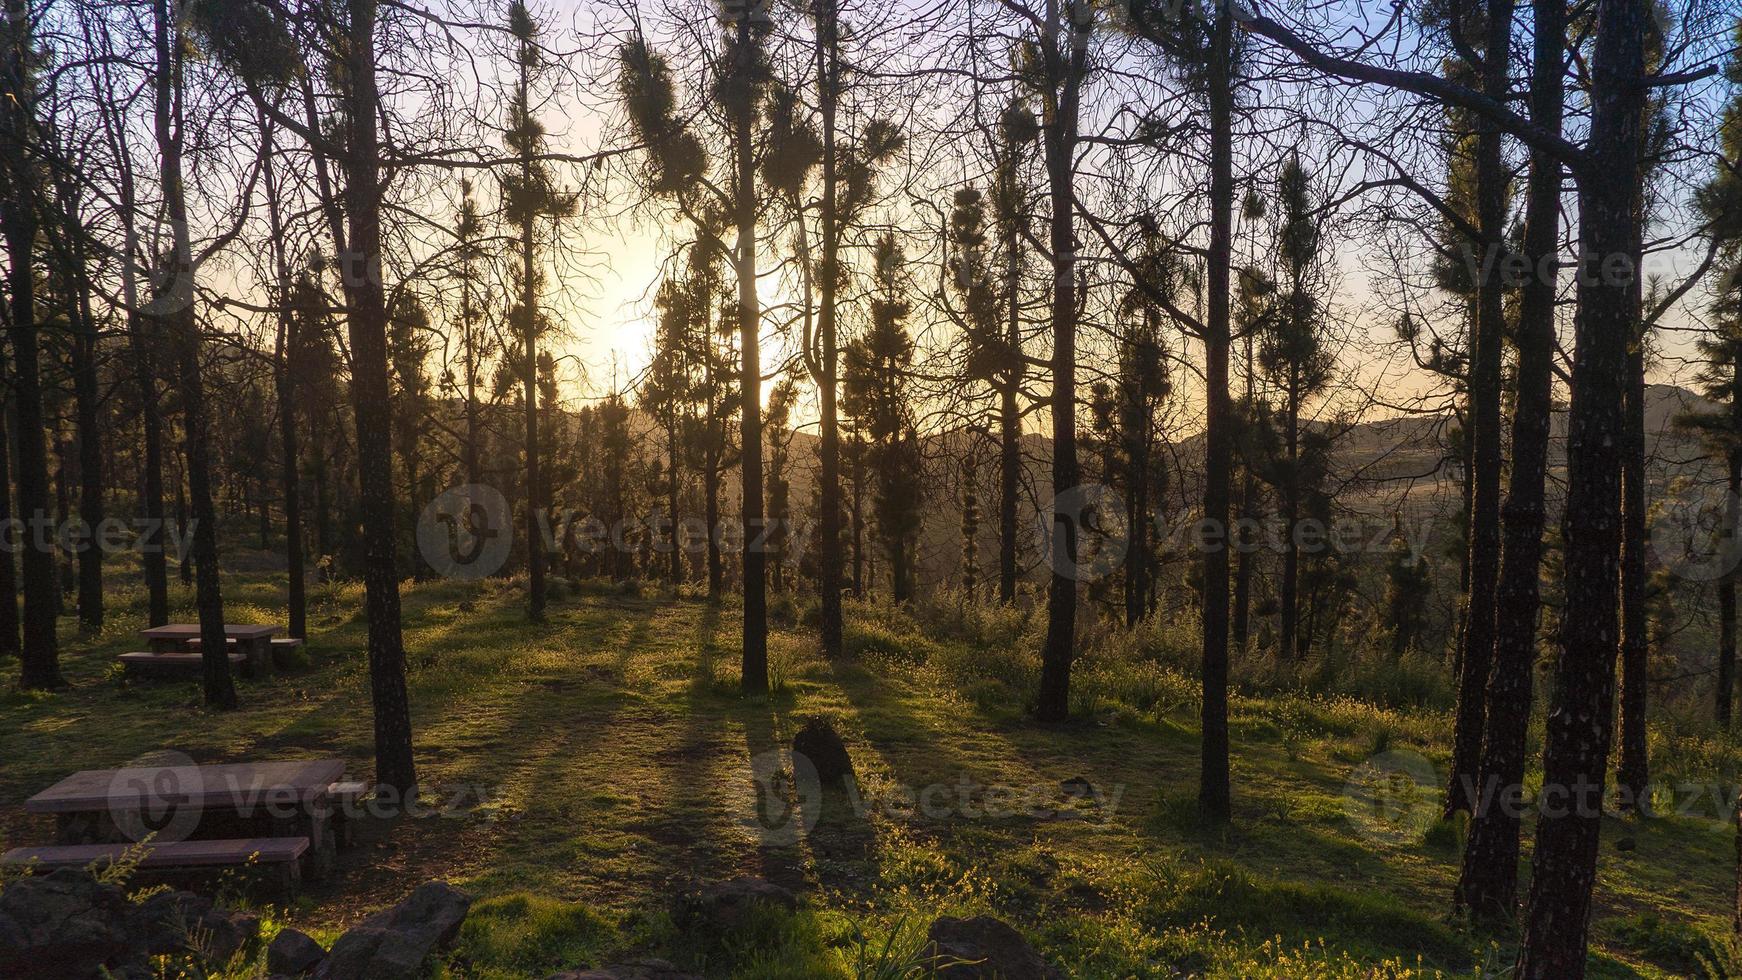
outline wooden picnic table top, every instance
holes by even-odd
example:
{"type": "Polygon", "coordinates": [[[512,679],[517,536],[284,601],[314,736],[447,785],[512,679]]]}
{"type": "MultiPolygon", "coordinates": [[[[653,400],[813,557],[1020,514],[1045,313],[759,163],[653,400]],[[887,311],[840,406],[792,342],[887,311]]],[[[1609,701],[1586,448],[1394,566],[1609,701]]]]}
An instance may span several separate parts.
{"type": "MultiPolygon", "coordinates": [[[[141,635],[150,640],[185,640],[199,638],[201,634],[200,624],[169,624],[142,630],[141,635]]],[[[227,637],[239,639],[257,639],[269,637],[279,632],[279,627],[267,625],[226,624],[224,628],[227,637]]]]}
{"type": "Polygon", "coordinates": [[[79,771],[27,800],[24,808],[31,813],[82,813],[172,805],[240,811],[264,806],[309,803],[325,798],[330,785],[344,775],[344,761],[336,759],[209,765],[182,765],[79,771]]]}

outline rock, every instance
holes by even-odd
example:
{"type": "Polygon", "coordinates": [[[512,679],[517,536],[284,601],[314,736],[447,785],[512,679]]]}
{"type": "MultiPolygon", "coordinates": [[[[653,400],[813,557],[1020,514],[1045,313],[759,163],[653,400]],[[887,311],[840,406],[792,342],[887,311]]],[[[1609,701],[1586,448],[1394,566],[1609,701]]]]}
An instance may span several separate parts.
{"type": "Polygon", "coordinates": [[[760,905],[776,906],[790,912],[797,909],[797,899],[790,890],[758,878],[744,877],[709,886],[698,893],[680,900],[676,918],[679,925],[688,927],[701,926],[722,933],[728,933],[746,926],[753,909],[760,905]]]}
{"type": "Polygon", "coordinates": [[[554,975],[547,980],[704,980],[698,975],[683,971],[667,961],[656,959],[640,959],[591,970],[565,972],[554,975]]]}
{"type": "Polygon", "coordinates": [[[164,955],[189,950],[190,944],[210,965],[223,966],[259,937],[260,922],[256,914],[217,909],[210,900],[189,891],[157,892],[131,910],[128,917],[128,928],[137,949],[148,955],[164,955]]]}
{"type": "Polygon", "coordinates": [[[844,780],[854,775],[853,765],[843,741],[831,722],[824,718],[812,717],[793,738],[792,751],[795,756],[803,756],[811,762],[820,781],[826,787],[839,787],[844,780]]]}
{"type": "Polygon", "coordinates": [[[1629,852],[1633,851],[1637,848],[1637,844],[1634,838],[1630,837],[1624,837],[1617,840],[1615,845],[1617,850],[1621,852],[1629,852]]]}
{"type": "Polygon", "coordinates": [[[143,959],[143,952],[134,950],[128,928],[130,905],[122,888],[100,882],[83,869],[63,868],[44,876],[34,876],[11,882],[0,893],[0,977],[15,978],[43,976],[88,977],[107,966],[113,973],[126,963],[143,959]]]}
{"type": "Polygon", "coordinates": [[[405,980],[417,976],[429,955],[452,941],[463,922],[473,899],[443,882],[431,882],[419,887],[406,899],[389,910],[376,914],[342,935],[313,974],[321,980],[405,980]]]}
{"type": "Polygon", "coordinates": [[[312,938],[298,930],[286,928],[279,932],[267,949],[267,966],[271,974],[285,976],[300,976],[311,971],[326,958],[326,951],[312,938]]]}
{"type": "Polygon", "coordinates": [[[926,955],[936,966],[936,975],[940,977],[982,980],[1062,980],[1063,974],[1047,964],[1017,931],[1000,920],[985,915],[967,919],[941,917],[932,923],[927,935],[926,955]]]}

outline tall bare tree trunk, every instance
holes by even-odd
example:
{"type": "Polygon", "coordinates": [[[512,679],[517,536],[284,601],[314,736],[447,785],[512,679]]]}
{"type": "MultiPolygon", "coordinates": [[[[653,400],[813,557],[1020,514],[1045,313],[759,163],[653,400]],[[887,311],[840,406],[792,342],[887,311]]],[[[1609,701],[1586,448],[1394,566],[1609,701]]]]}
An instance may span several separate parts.
{"type": "Polygon", "coordinates": [[[0,52],[0,89],[10,97],[0,100],[0,137],[13,193],[0,203],[0,226],[9,254],[11,314],[9,328],[13,351],[19,517],[24,529],[22,569],[24,593],[21,684],[26,688],[52,688],[64,685],[58,664],[56,562],[48,528],[51,522],[47,452],[44,434],[38,329],[36,321],[34,251],[38,226],[36,211],[37,195],[29,149],[34,99],[27,61],[31,47],[28,9],[24,0],[6,0],[4,50],[0,52]]]}
{"type": "MultiPolygon", "coordinates": [[[[1730,569],[1718,579],[1719,617],[1719,642],[1714,710],[1717,724],[1728,731],[1733,717],[1733,703],[1736,684],[1738,570],[1730,569]]],[[[1726,455],[1727,487],[1728,491],[1726,523],[1733,537],[1742,526],[1742,514],[1737,505],[1738,495],[1742,493],[1742,450],[1731,449],[1726,455]]],[[[1742,375],[1742,369],[1733,368],[1737,382],[1731,392],[1732,424],[1742,423],[1742,375]]]]}
{"type": "MultiPolygon", "coordinates": [[[[1523,248],[1532,273],[1522,289],[1518,312],[1516,392],[1512,423],[1512,469],[1503,510],[1503,547],[1497,598],[1495,658],[1486,691],[1482,755],[1476,781],[1477,792],[1455,899],[1479,918],[1509,919],[1515,910],[1522,793],[1540,603],[1540,567],[1545,520],[1544,487],[1550,434],[1562,166],[1553,155],[1537,149],[1531,157],[1523,248]]],[[[1531,119],[1546,132],[1560,133],[1563,114],[1566,18],[1565,0],[1535,0],[1531,119]]]]}
{"type": "MultiPolygon", "coordinates": [[[[1476,135],[1477,221],[1482,240],[1468,244],[1478,278],[1476,328],[1471,350],[1468,389],[1471,480],[1468,544],[1468,590],[1459,654],[1459,699],[1454,721],[1453,756],[1445,803],[1446,813],[1472,809],[1471,791],[1480,762],[1485,700],[1494,653],[1497,585],[1500,564],[1501,364],[1506,323],[1501,254],[1505,247],[1506,191],[1510,175],[1505,166],[1501,128],[1492,120],[1478,116],[1476,135]]],[[[1515,0],[1488,0],[1486,33],[1480,67],[1483,93],[1498,101],[1508,98],[1510,42],[1515,0]]]]}
{"type": "Polygon", "coordinates": [[[93,634],[100,632],[104,621],[103,556],[97,532],[105,521],[104,453],[99,409],[100,395],[96,349],[97,331],[90,304],[91,285],[88,272],[83,230],[78,211],[76,191],[69,183],[62,190],[68,255],[74,266],[68,277],[73,292],[69,299],[69,322],[75,326],[72,348],[80,486],[79,491],[79,516],[84,528],[77,557],[78,571],[78,614],[81,630],[93,634]]]}
{"type": "Polygon", "coordinates": [[[1233,107],[1232,82],[1233,23],[1225,9],[1213,24],[1208,76],[1211,140],[1210,238],[1208,255],[1205,337],[1206,433],[1206,462],[1202,520],[1222,540],[1209,544],[1204,553],[1202,621],[1203,625],[1200,787],[1198,798],[1200,814],[1209,822],[1222,825],[1231,819],[1228,701],[1229,560],[1227,535],[1232,461],[1231,412],[1228,393],[1230,346],[1230,296],[1234,192],[1232,138],[1233,107]]]}
{"type": "Polygon", "coordinates": [[[1587,156],[1579,175],[1581,260],[1568,442],[1568,488],[1563,524],[1565,601],[1543,761],[1543,799],[1553,794],[1566,803],[1539,816],[1526,924],[1516,972],[1519,980],[1579,980],[1584,974],[1614,702],[1614,674],[1618,645],[1617,598],[1620,537],[1620,466],[1614,450],[1625,440],[1624,400],[1629,346],[1640,321],[1632,270],[1616,275],[1617,256],[1631,257],[1637,247],[1644,105],[1644,46],[1651,14],[1646,0],[1598,0],[1591,66],[1591,117],[1587,156]]]}
{"type": "MultiPolygon", "coordinates": [[[[1645,415],[1645,339],[1643,325],[1635,332],[1628,352],[1623,469],[1623,531],[1621,561],[1621,614],[1620,759],[1616,775],[1619,805],[1622,810],[1649,810],[1649,761],[1646,727],[1649,643],[1646,603],[1646,567],[1645,560],[1647,509],[1645,415]]],[[[1634,276],[1633,308],[1642,308],[1643,278],[1634,276]]],[[[1642,261],[1642,242],[1636,242],[1631,254],[1636,269],[1642,261]]],[[[1643,233],[1643,213],[1635,225],[1643,233]]],[[[1645,181],[1643,166],[1640,181],[1645,181]]]]}
{"type": "Polygon", "coordinates": [[[756,108],[752,101],[750,76],[757,43],[751,10],[746,6],[736,23],[739,91],[735,94],[733,130],[736,168],[736,244],[734,262],[738,282],[741,359],[741,447],[742,509],[744,532],[741,688],[749,695],[767,692],[766,545],[763,482],[760,347],[761,310],[757,293],[757,213],[755,135],[756,108]]]}
{"type": "Polygon", "coordinates": [[[1049,0],[1042,43],[1047,64],[1047,117],[1042,132],[1050,198],[1049,242],[1053,273],[1051,320],[1053,339],[1051,417],[1053,430],[1051,568],[1047,623],[1036,717],[1044,721],[1061,721],[1068,717],[1070,672],[1075,653],[1077,529],[1082,515],[1058,509],[1074,496],[1079,480],[1076,438],[1076,333],[1077,297],[1074,254],[1077,246],[1074,227],[1075,189],[1074,170],[1078,131],[1079,96],[1085,64],[1088,23],[1076,23],[1088,10],[1066,0],[1049,0]]]}
{"type": "MultiPolygon", "coordinates": [[[[21,650],[18,593],[19,586],[17,565],[13,557],[14,550],[22,541],[22,534],[18,541],[0,541],[0,589],[0,658],[20,656],[21,650]]],[[[11,414],[6,396],[0,393],[0,528],[11,528],[13,515],[9,425],[11,414]]],[[[0,378],[7,378],[8,366],[4,348],[0,346],[0,378]]]]}
{"type": "Polygon", "coordinates": [[[390,420],[385,411],[390,395],[386,334],[387,316],[381,273],[381,194],[375,65],[376,0],[347,0],[351,32],[347,81],[350,91],[346,202],[348,233],[343,248],[352,366],[352,393],[356,427],[360,504],[363,528],[365,599],[376,748],[376,783],[404,795],[414,790],[417,782],[413,754],[411,721],[406,683],[394,522],[390,420]]]}
{"type": "Polygon", "coordinates": [[[204,698],[208,706],[229,711],[237,706],[225,631],[216,530],[217,518],[210,479],[209,438],[195,301],[193,260],[183,181],[180,88],[179,36],[172,36],[172,15],[168,0],[155,0],[156,86],[155,129],[159,150],[164,210],[171,225],[173,247],[171,265],[155,295],[177,359],[182,411],[196,591],[202,649],[204,698]]]}
{"type": "Polygon", "coordinates": [[[838,348],[836,302],[840,229],[837,170],[836,119],[841,85],[838,8],[833,0],[817,3],[817,50],[820,108],[822,120],[821,202],[821,263],[818,270],[819,286],[818,332],[821,349],[818,380],[820,413],[819,496],[822,535],[820,561],[821,641],[825,657],[839,657],[842,653],[844,627],[841,594],[843,587],[843,544],[839,418],[837,400],[838,348]]]}

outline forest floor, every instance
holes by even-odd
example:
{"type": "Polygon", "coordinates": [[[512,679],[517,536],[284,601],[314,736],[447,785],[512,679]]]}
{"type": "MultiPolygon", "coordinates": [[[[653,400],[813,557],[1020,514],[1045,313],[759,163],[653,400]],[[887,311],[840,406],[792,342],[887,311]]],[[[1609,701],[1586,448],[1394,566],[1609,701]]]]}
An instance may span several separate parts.
{"type": "MultiPolygon", "coordinates": [[[[1383,977],[1497,975],[1510,961],[1511,936],[1476,931],[1447,912],[1459,854],[1457,828],[1433,821],[1449,719],[1443,711],[1384,709],[1343,696],[1242,695],[1233,708],[1235,819],[1231,829],[1208,834],[1195,822],[1197,694],[1187,676],[1152,663],[1085,664],[1073,723],[1049,728],[1026,719],[1019,694],[1032,659],[1010,636],[967,625],[950,631],[883,607],[850,607],[849,659],[831,665],[785,607],[771,645],[776,693],[756,701],[737,695],[738,612],[688,596],[560,584],[547,624],[529,625],[514,582],[410,584],[404,615],[417,753],[429,811],[342,855],[340,873],[269,917],[326,938],[432,877],[452,880],[481,898],[445,971],[449,976],[532,977],[636,955],[661,955],[721,977],[897,976],[935,914],[987,911],[1014,923],[1071,976],[1383,977]],[[860,779],[858,795],[828,794],[821,823],[806,834],[757,820],[756,780],[807,717],[830,716],[844,733],[860,779]],[[693,885],[751,874],[802,890],[805,911],[741,937],[681,935],[665,912],[672,896],[693,885]],[[1384,807],[1356,805],[1375,772],[1388,779],[1384,807]]],[[[21,811],[21,801],[74,769],[119,766],[170,749],[204,762],[338,755],[365,777],[373,759],[360,587],[320,587],[312,598],[308,668],[240,684],[241,710],[207,713],[193,683],[121,683],[110,666],[115,653],[136,647],[141,611],[121,592],[102,636],[65,638],[65,692],[0,694],[0,846],[42,842],[53,828],[21,811]]],[[[1692,975],[1729,920],[1735,843],[1725,810],[1708,800],[1646,821],[1613,819],[1605,826],[1592,974],[1603,977],[1692,975]]],[[[282,622],[282,597],[274,576],[232,576],[225,597],[231,621],[282,622]]],[[[1676,757],[1684,778],[1725,768],[1728,748],[1654,734],[1654,753],[1676,757]]]]}

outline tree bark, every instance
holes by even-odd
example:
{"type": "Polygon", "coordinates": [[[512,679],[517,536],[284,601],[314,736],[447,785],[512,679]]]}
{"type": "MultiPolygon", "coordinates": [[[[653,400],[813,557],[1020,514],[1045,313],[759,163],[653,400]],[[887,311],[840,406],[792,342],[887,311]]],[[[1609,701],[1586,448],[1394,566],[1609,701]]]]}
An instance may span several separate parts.
{"type": "Polygon", "coordinates": [[[1199,812],[1206,821],[1225,825],[1231,818],[1231,802],[1228,717],[1229,543],[1227,538],[1232,457],[1231,414],[1228,393],[1230,345],[1230,297],[1234,192],[1232,138],[1233,110],[1232,87],[1233,15],[1223,10],[1213,25],[1208,77],[1211,139],[1210,236],[1208,255],[1205,336],[1206,460],[1202,521],[1213,540],[1205,540],[1203,580],[1203,644],[1199,812]]]}
{"type": "Polygon", "coordinates": [[[75,400],[79,479],[79,515],[84,531],[78,539],[78,614],[81,630],[91,635],[101,631],[104,618],[103,557],[97,533],[105,518],[103,466],[104,456],[99,408],[100,395],[96,353],[97,331],[90,304],[91,285],[87,268],[83,229],[80,219],[76,191],[68,183],[61,186],[67,256],[72,265],[67,277],[71,292],[68,298],[69,323],[73,326],[72,361],[75,400]]]}
{"type": "Polygon", "coordinates": [[[1623,442],[1628,347],[1640,319],[1633,282],[1638,268],[1622,269],[1638,244],[1639,182],[1645,95],[1643,47],[1651,18],[1646,0],[1598,0],[1592,65],[1591,117],[1587,164],[1580,176],[1580,271],[1568,443],[1568,487],[1562,537],[1565,543],[1564,606],[1543,763],[1543,800],[1557,795],[1566,805],[1545,809],[1538,821],[1527,920],[1515,975],[1521,980],[1578,980],[1584,976],[1592,890],[1595,880],[1606,763],[1611,744],[1615,663],[1618,647],[1617,599],[1620,528],[1620,467],[1614,449],[1623,442]]]}
{"type": "MultiPolygon", "coordinates": [[[[1719,639],[1715,699],[1715,719],[1721,728],[1728,730],[1732,722],[1734,693],[1736,685],[1737,621],[1737,597],[1738,571],[1732,568],[1726,571],[1718,580],[1719,616],[1719,639]]],[[[1734,542],[1738,527],[1742,529],[1742,516],[1737,507],[1738,494],[1742,494],[1742,450],[1731,449],[1726,456],[1727,487],[1728,491],[1726,521],[1734,542]]],[[[1738,383],[1732,393],[1732,416],[1742,416],[1742,400],[1736,396],[1742,393],[1742,368],[1734,368],[1738,383]]]]}
{"type": "MultiPolygon", "coordinates": [[[[1506,193],[1509,174],[1504,162],[1501,130],[1494,121],[1480,116],[1476,123],[1477,220],[1481,241],[1468,244],[1478,282],[1475,340],[1471,346],[1468,389],[1471,480],[1468,544],[1468,589],[1459,655],[1459,697],[1454,722],[1452,765],[1445,800],[1445,813],[1471,810],[1470,790],[1479,768],[1484,717],[1484,701],[1494,655],[1497,583],[1500,561],[1501,363],[1506,325],[1501,253],[1505,246],[1506,193]]],[[[1480,69],[1483,93],[1494,99],[1506,99],[1510,82],[1509,62],[1514,0],[1488,0],[1487,29],[1480,69]]]]}
{"type": "Polygon", "coordinates": [[[818,329],[821,350],[818,377],[820,417],[819,474],[819,505],[821,509],[820,595],[820,633],[824,655],[833,659],[842,655],[844,626],[842,606],[843,558],[839,415],[837,400],[838,346],[836,305],[840,228],[837,171],[836,119],[840,89],[838,6],[831,0],[818,4],[818,49],[819,103],[822,120],[821,206],[818,329]]]}
{"type": "MultiPolygon", "coordinates": [[[[0,658],[19,656],[21,652],[17,565],[13,558],[14,550],[22,543],[23,535],[7,530],[1,530],[9,539],[0,541],[0,658]]],[[[10,529],[13,515],[9,427],[10,413],[5,395],[0,395],[0,529],[10,529]]],[[[0,346],[0,378],[6,378],[8,371],[4,348],[0,346]]]]}
{"type": "Polygon", "coordinates": [[[159,150],[164,211],[171,225],[172,260],[156,293],[177,359],[192,524],[191,528],[202,655],[204,696],[208,707],[229,711],[238,707],[225,634],[216,531],[217,519],[210,482],[209,435],[200,358],[200,340],[195,308],[194,272],[183,182],[180,89],[179,37],[172,38],[170,0],[155,0],[156,88],[155,129],[159,150]]]}
{"type": "Polygon", "coordinates": [[[738,281],[741,370],[741,472],[743,531],[743,605],[741,687],[745,694],[762,694],[767,692],[766,545],[763,482],[760,344],[761,311],[757,291],[757,232],[755,134],[756,109],[749,94],[751,63],[757,42],[748,6],[736,24],[740,74],[733,126],[736,172],[736,240],[734,265],[738,281]]]}
{"type": "MultiPolygon", "coordinates": [[[[1521,803],[1540,604],[1540,567],[1545,519],[1544,490],[1551,422],[1556,293],[1560,222],[1561,163],[1539,149],[1531,156],[1523,250],[1532,272],[1519,297],[1515,407],[1512,422],[1512,472],[1503,509],[1502,561],[1497,594],[1495,657],[1487,688],[1481,758],[1476,781],[1478,800],[1472,814],[1455,900],[1479,918],[1510,919],[1515,909],[1520,826],[1521,803]],[[1507,798],[1515,786],[1520,790],[1515,801],[1507,798]]],[[[1559,134],[1563,115],[1566,0],[1535,0],[1531,119],[1542,129],[1559,134]]]]}
{"type": "Polygon", "coordinates": [[[7,0],[4,51],[0,51],[3,88],[13,95],[0,113],[0,145],[4,145],[13,195],[0,202],[0,223],[9,255],[11,315],[9,329],[13,349],[19,515],[24,531],[22,568],[24,597],[21,668],[21,685],[29,690],[64,686],[59,667],[56,628],[58,597],[51,527],[47,449],[44,433],[33,254],[38,226],[33,165],[27,146],[33,124],[31,91],[26,60],[30,47],[28,10],[23,0],[7,0]]]}
{"type": "Polygon", "coordinates": [[[1636,332],[1628,356],[1623,473],[1623,531],[1621,561],[1621,613],[1620,758],[1616,775],[1619,807],[1623,810],[1648,810],[1649,762],[1646,725],[1649,642],[1645,595],[1646,581],[1645,550],[1646,545],[1645,398],[1643,335],[1636,332]]]}
{"type": "Polygon", "coordinates": [[[1075,274],[1074,169],[1078,130],[1079,97],[1085,63],[1087,24],[1074,23],[1078,8],[1061,0],[1049,0],[1042,43],[1049,70],[1048,113],[1042,130],[1050,199],[1049,241],[1053,274],[1051,316],[1053,337],[1051,419],[1053,428],[1051,570],[1048,600],[1048,621],[1042,656],[1042,670],[1035,714],[1040,721],[1062,721],[1068,717],[1070,672],[1075,652],[1077,530],[1082,514],[1058,509],[1078,490],[1079,474],[1076,439],[1076,333],[1077,295],[1075,274]]]}
{"type": "Polygon", "coordinates": [[[347,82],[349,87],[347,184],[346,191],[347,240],[342,246],[352,364],[351,387],[355,417],[360,504],[363,528],[365,599],[376,748],[376,783],[403,796],[416,790],[416,776],[406,679],[395,537],[390,421],[385,410],[390,396],[385,295],[381,279],[380,176],[375,67],[375,0],[347,0],[351,33],[347,82]]]}

